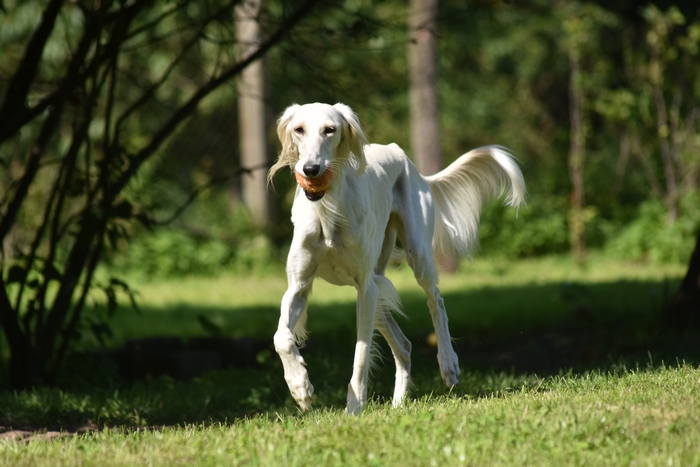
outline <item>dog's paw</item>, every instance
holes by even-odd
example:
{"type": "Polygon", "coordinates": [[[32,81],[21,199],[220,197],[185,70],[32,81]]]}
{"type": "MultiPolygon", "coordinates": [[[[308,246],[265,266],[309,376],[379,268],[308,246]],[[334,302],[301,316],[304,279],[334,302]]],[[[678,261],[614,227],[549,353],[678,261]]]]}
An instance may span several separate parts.
{"type": "Polygon", "coordinates": [[[438,354],[438,359],[442,378],[446,385],[450,387],[457,385],[459,381],[460,371],[458,360],[458,358],[454,350],[450,349],[447,353],[447,356],[438,354]]]}
{"type": "MultiPolygon", "coordinates": [[[[359,415],[363,410],[366,403],[366,397],[363,402],[361,395],[360,397],[356,392],[356,389],[352,387],[352,384],[348,385],[347,403],[345,413],[349,415],[359,415]]],[[[358,393],[363,391],[357,391],[358,393]]]]}
{"type": "Polygon", "coordinates": [[[293,397],[299,406],[303,411],[307,411],[311,410],[312,406],[314,388],[307,377],[297,382],[287,381],[290,392],[293,397]]]}

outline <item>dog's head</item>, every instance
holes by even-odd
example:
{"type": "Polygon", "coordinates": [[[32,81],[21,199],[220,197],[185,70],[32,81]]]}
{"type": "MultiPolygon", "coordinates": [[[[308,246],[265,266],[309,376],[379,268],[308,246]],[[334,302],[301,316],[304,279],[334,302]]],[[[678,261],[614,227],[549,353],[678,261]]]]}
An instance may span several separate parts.
{"type": "MultiPolygon", "coordinates": [[[[299,106],[295,104],[287,108],[278,120],[277,133],[282,145],[278,161],[272,166],[268,175],[269,180],[281,167],[288,166],[298,175],[310,181],[328,179],[328,169],[338,174],[349,161],[359,175],[367,167],[363,147],[367,142],[356,114],[346,105],[340,103],[333,105],[316,103],[299,106]]],[[[319,199],[324,195],[322,190],[318,195],[309,197],[319,199]]]]}

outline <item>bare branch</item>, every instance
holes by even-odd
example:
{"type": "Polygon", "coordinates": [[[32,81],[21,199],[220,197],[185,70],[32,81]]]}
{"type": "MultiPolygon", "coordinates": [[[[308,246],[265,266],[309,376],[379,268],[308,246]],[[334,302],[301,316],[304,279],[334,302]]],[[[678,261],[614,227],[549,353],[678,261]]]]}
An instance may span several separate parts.
{"type": "MultiPolygon", "coordinates": [[[[117,120],[114,137],[111,143],[112,149],[119,143],[120,129],[126,119],[137,109],[149,101],[166,81],[172,72],[185,56],[187,52],[196,44],[202,32],[212,20],[220,15],[226,9],[222,8],[204,22],[188,42],[186,42],[182,48],[181,53],[170,63],[168,67],[159,79],[145,90],[139,99],[132,103],[122,114],[117,120]]],[[[225,8],[231,8],[230,6],[225,8]]]]}
{"type": "Polygon", "coordinates": [[[52,31],[64,0],[51,0],[43,12],[41,22],[33,34],[26,47],[24,55],[17,69],[10,80],[0,107],[0,142],[6,133],[13,134],[21,125],[16,121],[22,119],[17,117],[26,111],[25,105],[30,88],[38,69],[45,46],[52,31]]]}
{"type": "Polygon", "coordinates": [[[24,171],[14,195],[0,221],[0,243],[2,243],[5,237],[9,232],[13,224],[22,204],[28,193],[30,185],[33,181],[40,166],[40,161],[48,144],[53,136],[62,116],[63,108],[63,102],[52,108],[43,125],[36,142],[32,147],[24,171]]]}
{"type": "Polygon", "coordinates": [[[175,209],[171,215],[164,219],[158,220],[146,215],[139,216],[140,220],[147,226],[161,226],[170,224],[174,221],[203,193],[208,190],[225,184],[237,177],[244,174],[250,174],[254,171],[258,170],[269,169],[274,162],[271,161],[248,168],[241,167],[236,172],[214,178],[204,185],[192,190],[184,202],[183,202],[175,209]]]}
{"type": "Polygon", "coordinates": [[[111,201],[116,197],[132,178],[143,162],[159,149],[161,145],[186,118],[191,115],[201,101],[221,85],[240,73],[246,67],[251,63],[262,57],[266,52],[276,44],[299,22],[308,15],[319,0],[308,0],[300,7],[285,21],[279,26],[277,30],[256,49],[244,57],[237,63],[203,86],[183,105],[166,122],[155,134],[148,145],[131,158],[131,163],[128,169],[124,171],[112,187],[107,196],[111,201]]]}

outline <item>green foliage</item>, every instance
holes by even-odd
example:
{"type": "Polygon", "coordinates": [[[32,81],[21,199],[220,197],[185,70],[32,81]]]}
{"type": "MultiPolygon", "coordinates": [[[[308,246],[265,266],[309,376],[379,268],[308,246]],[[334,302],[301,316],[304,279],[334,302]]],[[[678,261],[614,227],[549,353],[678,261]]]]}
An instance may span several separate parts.
{"type": "Polygon", "coordinates": [[[569,243],[566,214],[567,210],[567,199],[555,196],[543,196],[535,194],[529,197],[527,206],[518,212],[506,206],[499,204],[491,205],[483,214],[479,230],[482,254],[488,254],[504,255],[512,258],[534,256],[550,253],[559,253],[568,251],[569,243]]]}
{"type": "Polygon", "coordinates": [[[193,274],[210,275],[229,262],[233,254],[231,247],[220,240],[198,239],[180,230],[174,229],[168,229],[149,235],[141,235],[130,242],[128,248],[125,252],[125,260],[121,266],[127,271],[140,273],[147,277],[168,277],[193,274]]]}
{"type": "MultiPolygon", "coordinates": [[[[244,57],[236,53],[237,38],[232,23],[236,1],[201,0],[72,2],[32,0],[4,4],[0,16],[0,164],[0,320],[12,356],[6,372],[15,388],[55,378],[60,364],[81,328],[89,325],[100,340],[107,334],[102,322],[84,319],[83,307],[96,286],[106,294],[108,310],[113,310],[116,298],[115,288],[128,291],[126,283],[110,281],[106,285],[95,282],[96,271],[106,255],[113,254],[143,225],[150,227],[169,221],[157,216],[163,212],[174,218],[193,198],[192,191],[206,191],[206,184],[223,183],[232,172],[213,170],[217,179],[198,183],[199,170],[191,170],[192,179],[174,188],[174,195],[158,203],[158,188],[172,189],[172,183],[147,176],[169,140],[197,109],[207,115],[220,107],[218,99],[231,99],[229,83],[254,59],[283,39],[310,12],[314,2],[310,0],[289,10],[264,15],[269,34],[255,51],[244,57]]],[[[176,233],[167,233],[134,248],[143,258],[146,273],[208,272],[226,260],[226,242],[196,242],[176,233]]],[[[203,140],[184,140],[177,142],[192,152],[192,147],[203,140]]],[[[205,161],[211,146],[199,144],[201,160],[205,161]]],[[[262,259],[257,247],[250,263],[262,259]]],[[[186,163],[180,173],[191,174],[186,163]]],[[[203,236],[217,238],[210,231],[203,236]]],[[[190,167],[199,168],[199,160],[190,167]]]]}
{"type": "Polygon", "coordinates": [[[610,240],[606,246],[606,251],[618,258],[639,261],[649,260],[656,263],[665,262],[687,262],[690,258],[697,233],[700,228],[700,192],[692,192],[685,195],[681,201],[681,217],[674,222],[669,222],[667,208],[661,200],[654,199],[643,202],[640,206],[638,213],[630,223],[610,233],[610,240]]]}
{"type": "MultiPolygon", "coordinates": [[[[481,233],[482,253],[519,257],[561,252],[569,250],[569,199],[571,190],[567,168],[569,50],[581,58],[582,85],[586,98],[585,222],[588,248],[601,248],[620,235],[623,226],[633,221],[642,202],[649,199],[652,176],[663,189],[664,168],[657,156],[657,111],[650,85],[648,33],[672,44],[674,52],[690,71],[698,34],[696,22],[686,21],[677,9],[662,11],[649,6],[636,22],[612,8],[582,2],[552,6],[546,3],[512,8],[493,9],[480,2],[440,2],[439,28],[442,149],[447,164],[474,146],[500,143],[514,150],[521,162],[530,193],[528,207],[517,214],[495,205],[484,212],[481,233]],[[678,28],[687,22],[687,30],[678,28]]],[[[350,0],[338,8],[310,18],[294,39],[271,52],[268,62],[273,90],[270,106],[274,113],[293,102],[344,101],[356,109],[371,141],[381,143],[397,142],[411,155],[406,87],[405,3],[393,1],[376,4],[350,0]]],[[[222,95],[222,99],[205,107],[179,134],[149,174],[141,179],[137,198],[149,209],[162,209],[163,218],[193,190],[238,167],[238,140],[232,129],[238,120],[232,95],[222,95]]],[[[205,235],[193,234],[190,221],[176,226],[177,234],[156,233],[162,240],[133,239],[132,243],[147,245],[153,259],[144,263],[152,265],[161,250],[152,244],[183,243],[181,268],[173,258],[162,261],[164,267],[147,266],[155,274],[213,273],[217,268],[254,266],[258,259],[245,259],[252,250],[239,246],[255,244],[259,232],[233,226],[243,218],[218,209],[219,216],[195,224],[205,235]],[[200,259],[200,251],[219,251],[221,262],[200,259]]],[[[282,221],[269,232],[275,246],[257,258],[277,258],[285,254],[275,248],[288,243],[291,230],[287,214],[294,185],[284,174],[275,183],[282,221]]],[[[663,62],[664,92],[670,105],[677,82],[669,78],[674,72],[689,90],[681,109],[690,109],[696,90],[689,74],[663,62]]],[[[696,179],[692,151],[684,151],[688,184],[696,179]]],[[[682,245],[689,243],[693,229],[676,227],[682,245]]],[[[682,256],[655,255],[658,260],[675,260],[682,256]]],[[[268,5],[272,15],[280,14],[278,3],[268,5]]],[[[279,145],[270,130],[270,147],[279,145]]],[[[191,210],[209,210],[205,202],[191,210]]],[[[148,257],[141,247],[133,248],[142,256],[148,257]]],[[[134,270],[139,259],[131,261],[134,270]]]]}
{"type": "Polygon", "coordinates": [[[122,242],[122,249],[112,256],[109,271],[140,279],[169,278],[195,275],[210,276],[226,270],[242,272],[259,272],[267,270],[273,264],[282,264],[278,261],[279,251],[264,232],[254,227],[245,208],[241,206],[233,210],[228,206],[224,194],[215,192],[199,200],[170,226],[156,227],[152,230],[139,229],[128,242],[122,242]]]}

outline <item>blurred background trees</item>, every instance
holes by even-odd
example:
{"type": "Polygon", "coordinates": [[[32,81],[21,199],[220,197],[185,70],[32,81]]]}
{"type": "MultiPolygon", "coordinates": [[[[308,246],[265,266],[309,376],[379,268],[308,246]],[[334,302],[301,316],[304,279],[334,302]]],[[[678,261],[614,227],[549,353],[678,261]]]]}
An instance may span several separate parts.
{"type": "Polygon", "coordinates": [[[572,251],[583,263],[587,249],[634,261],[688,261],[700,223],[700,19],[697,2],[660,0],[641,7],[632,2],[443,0],[439,2],[338,0],[313,9],[314,1],[113,0],[1,0],[0,5],[0,248],[1,258],[0,319],[13,354],[26,356],[14,362],[18,386],[48,375],[56,369],[72,338],[83,329],[104,333],[103,316],[82,316],[80,309],[98,290],[111,311],[118,295],[128,299],[131,291],[122,277],[141,278],[215,273],[226,267],[248,272],[282,260],[292,231],[288,215],[295,181],[287,173],[277,177],[274,197],[257,180],[277,151],[273,117],[293,102],[345,102],[357,111],[371,142],[400,144],[412,158],[420,152],[412,141],[424,128],[411,122],[413,72],[431,72],[438,118],[429,118],[437,141],[430,150],[446,165],[473,146],[502,143],[520,158],[529,189],[529,207],[518,214],[495,204],[484,212],[481,230],[482,253],[513,258],[572,251]],[[433,40],[432,68],[409,59],[416,32],[433,40]],[[431,28],[415,30],[415,5],[429,7],[431,28]]]}

